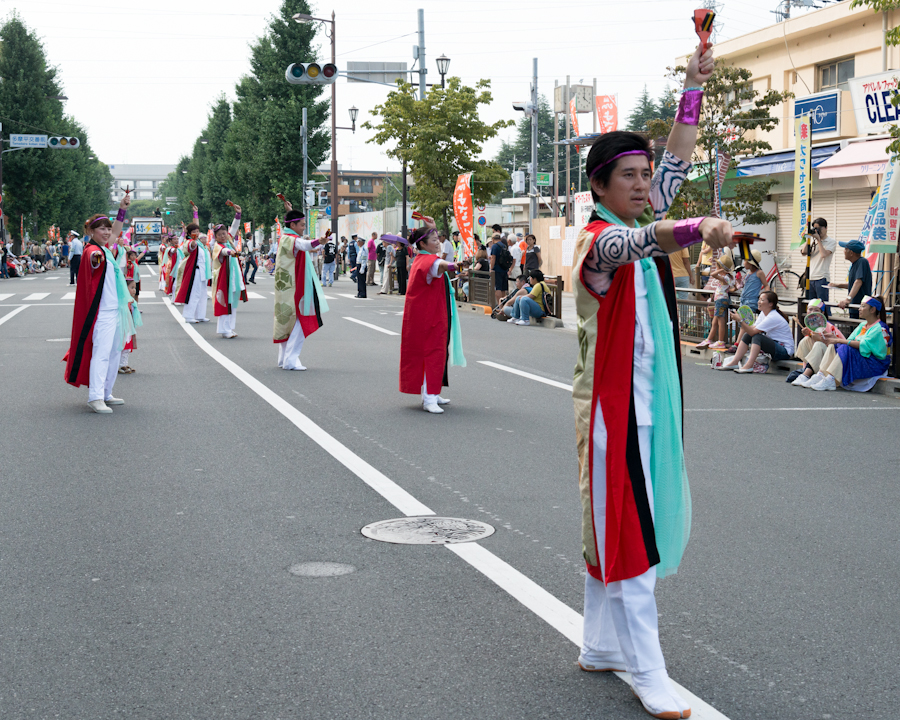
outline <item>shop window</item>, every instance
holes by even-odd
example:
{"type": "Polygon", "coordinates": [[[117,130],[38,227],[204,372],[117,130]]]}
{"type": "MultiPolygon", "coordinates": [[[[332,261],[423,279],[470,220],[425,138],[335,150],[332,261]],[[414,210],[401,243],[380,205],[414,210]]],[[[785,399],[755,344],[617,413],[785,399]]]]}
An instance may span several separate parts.
{"type": "Polygon", "coordinates": [[[818,91],[825,91],[831,89],[835,89],[848,90],[848,81],[855,76],[855,58],[851,58],[817,66],[818,91]]]}

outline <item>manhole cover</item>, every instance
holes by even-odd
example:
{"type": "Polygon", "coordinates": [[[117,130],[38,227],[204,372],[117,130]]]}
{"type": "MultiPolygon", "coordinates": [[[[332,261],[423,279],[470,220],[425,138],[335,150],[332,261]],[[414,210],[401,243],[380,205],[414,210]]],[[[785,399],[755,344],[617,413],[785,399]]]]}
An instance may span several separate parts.
{"type": "Polygon", "coordinates": [[[333,562],[306,562],[291,566],[288,571],[295,576],[306,577],[336,577],[354,572],[356,568],[352,565],[333,562]]]}
{"type": "Polygon", "coordinates": [[[461,543],[475,541],[492,535],[496,530],[491,525],[475,520],[457,518],[426,516],[393,519],[373,523],[362,528],[362,534],[372,539],[396,544],[440,544],[461,543]]]}

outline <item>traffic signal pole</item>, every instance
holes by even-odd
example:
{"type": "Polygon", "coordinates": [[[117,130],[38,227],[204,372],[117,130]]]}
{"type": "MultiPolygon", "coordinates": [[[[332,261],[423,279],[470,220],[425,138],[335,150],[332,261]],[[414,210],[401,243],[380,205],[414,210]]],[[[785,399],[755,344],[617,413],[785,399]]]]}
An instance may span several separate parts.
{"type": "Polygon", "coordinates": [[[424,9],[418,9],[418,52],[419,74],[419,99],[424,101],[426,90],[426,81],[427,69],[425,59],[424,21],[424,9]]]}
{"type": "MultiPolygon", "coordinates": [[[[331,211],[331,227],[333,238],[338,239],[338,187],[336,145],[336,83],[332,83],[331,132],[332,141],[331,174],[331,191],[330,195],[331,211]]],[[[335,14],[333,10],[331,22],[331,62],[336,66],[336,31],[335,14]]]]}
{"type": "Polygon", "coordinates": [[[538,136],[538,121],[539,117],[538,106],[538,93],[537,89],[538,79],[538,58],[533,58],[533,77],[531,99],[534,108],[531,120],[531,162],[532,168],[530,182],[530,202],[529,225],[529,235],[534,233],[533,225],[538,213],[536,176],[538,169],[537,158],[538,136]]]}
{"type": "Polygon", "coordinates": [[[303,168],[303,175],[302,206],[304,210],[304,214],[308,214],[309,210],[306,200],[306,196],[308,177],[308,138],[307,115],[307,107],[302,107],[302,121],[301,136],[302,146],[303,168]]]}

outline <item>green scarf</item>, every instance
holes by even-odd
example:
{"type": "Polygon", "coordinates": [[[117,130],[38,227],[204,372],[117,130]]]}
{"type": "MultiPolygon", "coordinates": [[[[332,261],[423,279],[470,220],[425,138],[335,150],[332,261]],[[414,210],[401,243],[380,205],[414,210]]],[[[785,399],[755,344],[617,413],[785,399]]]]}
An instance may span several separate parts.
{"type": "MultiPolygon", "coordinates": [[[[240,264],[236,256],[228,254],[225,258],[227,265],[229,288],[229,293],[228,304],[233,311],[237,308],[243,288],[243,279],[240,270],[240,264]]],[[[225,245],[234,252],[237,252],[234,246],[229,239],[225,245]]],[[[224,269],[220,266],[220,273],[224,269]]]]}
{"type": "MultiPolygon", "coordinates": [[[[466,361],[463,351],[461,333],[456,302],[451,290],[452,285],[448,273],[444,272],[444,277],[450,309],[450,318],[448,318],[450,325],[449,361],[452,366],[466,367],[466,361]]],[[[427,251],[419,250],[419,254],[437,255],[427,251]]]]}
{"type": "MultiPolygon", "coordinates": [[[[306,267],[304,275],[304,290],[301,310],[301,314],[308,316],[315,314],[313,291],[319,299],[319,307],[320,313],[324,313],[328,311],[329,307],[326,300],[322,295],[322,288],[310,252],[305,253],[306,267]]],[[[282,235],[290,238],[291,246],[291,257],[293,257],[293,247],[294,239],[302,237],[289,228],[282,231],[282,235]]]]}
{"type": "Polygon", "coordinates": [[[121,343],[119,351],[123,349],[129,338],[135,335],[136,327],[143,326],[140,312],[129,291],[122,271],[111,252],[105,245],[103,249],[108,264],[111,264],[114,270],[116,286],[119,321],[121,332],[120,337],[121,343]],[[129,308],[130,303],[134,304],[129,308]]]}
{"type": "MultiPolygon", "coordinates": [[[[688,541],[691,523],[691,501],[689,484],[684,461],[682,422],[682,402],[675,350],[673,328],[656,263],[651,259],[641,259],[639,263],[647,290],[652,332],[655,347],[654,382],[651,410],[653,425],[651,449],[651,479],[654,496],[654,529],[660,560],[655,573],[661,578],[676,573],[688,541]]],[[[598,202],[595,209],[602,219],[612,224],[626,226],[624,222],[598,202]]]]}

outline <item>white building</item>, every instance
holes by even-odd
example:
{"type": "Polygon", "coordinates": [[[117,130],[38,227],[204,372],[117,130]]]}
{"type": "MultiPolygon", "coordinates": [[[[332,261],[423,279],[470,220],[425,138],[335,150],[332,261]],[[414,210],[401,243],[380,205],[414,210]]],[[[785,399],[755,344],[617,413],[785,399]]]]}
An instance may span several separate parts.
{"type": "Polygon", "coordinates": [[[163,200],[159,195],[159,185],[172,172],[176,169],[176,165],[136,165],[114,164],[108,166],[114,179],[110,189],[110,198],[113,203],[120,203],[127,187],[132,190],[132,197],[137,200],[163,200]]]}

